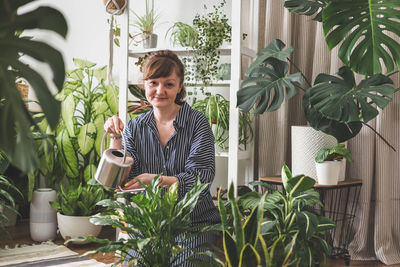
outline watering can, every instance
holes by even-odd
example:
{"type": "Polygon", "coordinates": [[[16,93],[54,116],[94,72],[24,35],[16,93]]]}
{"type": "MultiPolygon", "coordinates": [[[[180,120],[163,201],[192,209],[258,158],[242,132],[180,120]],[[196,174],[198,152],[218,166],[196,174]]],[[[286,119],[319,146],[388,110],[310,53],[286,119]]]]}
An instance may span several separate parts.
{"type": "Polygon", "coordinates": [[[105,141],[107,136],[107,131],[102,138],[101,149],[101,159],[95,174],[95,180],[105,187],[110,189],[114,189],[119,188],[120,184],[128,177],[131,165],[133,164],[133,158],[126,155],[126,144],[124,135],[122,133],[122,138],[125,145],[123,151],[119,149],[108,149],[103,152],[104,146],[105,141]]]}

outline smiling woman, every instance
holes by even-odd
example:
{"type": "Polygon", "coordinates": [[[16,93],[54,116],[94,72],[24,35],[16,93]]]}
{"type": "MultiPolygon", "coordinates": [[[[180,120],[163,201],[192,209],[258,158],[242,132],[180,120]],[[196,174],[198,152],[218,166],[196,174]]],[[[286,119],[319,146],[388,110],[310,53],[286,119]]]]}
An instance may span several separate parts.
{"type": "MultiPolygon", "coordinates": [[[[213,134],[206,118],[203,113],[192,109],[184,100],[186,93],[183,83],[184,79],[184,66],[175,53],[167,50],[152,52],[145,63],[143,70],[144,83],[147,99],[152,106],[151,110],[129,121],[125,129],[121,120],[116,115],[109,119],[104,126],[106,131],[118,136],[123,129],[126,143],[122,144],[120,138],[112,139],[110,147],[120,149],[123,144],[134,161],[131,168],[130,176],[131,180],[126,183],[123,189],[133,189],[141,187],[138,181],[147,185],[152,183],[158,173],[162,174],[157,182],[161,186],[168,188],[177,183],[178,199],[182,199],[195,185],[198,176],[202,184],[207,184],[206,189],[201,192],[198,204],[190,215],[192,225],[218,223],[220,220],[218,211],[213,203],[209,188],[215,176],[215,162],[213,134]]],[[[215,235],[205,235],[197,238],[193,238],[179,244],[185,249],[184,256],[177,260],[179,266],[193,266],[189,263],[180,264],[186,260],[196,246],[206,243],[215,243],[215,235]]],[[[134,251],[128,252],[133,258],[138,254],[134,251]]]]}

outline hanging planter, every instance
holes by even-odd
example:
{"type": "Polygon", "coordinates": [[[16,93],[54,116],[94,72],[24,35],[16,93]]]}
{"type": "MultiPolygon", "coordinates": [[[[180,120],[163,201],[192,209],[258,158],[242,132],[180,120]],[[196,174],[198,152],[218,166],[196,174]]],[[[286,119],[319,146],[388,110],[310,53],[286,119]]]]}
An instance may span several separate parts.
{"type": "Polygon", "coordinates": [[[123,13],[127,5],[127,1],[125,0],[103,0],[103,2],[106,8],[106,12],[112,15],[119,15],[123,13]]]}

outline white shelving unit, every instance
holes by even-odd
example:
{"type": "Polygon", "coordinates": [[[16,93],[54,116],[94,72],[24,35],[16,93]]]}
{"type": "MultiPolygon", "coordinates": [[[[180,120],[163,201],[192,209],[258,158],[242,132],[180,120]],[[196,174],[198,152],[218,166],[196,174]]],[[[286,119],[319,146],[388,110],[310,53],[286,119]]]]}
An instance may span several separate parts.
{"type": "MultiPolygon", "coordinates": [[[[259,0],[249,0],[245,1],[237,0],[232,0],[232,12],[231,16],[232,32],[232,42],[230,46],[222,47],[219,50],[221,56],[230,56],[231,70],[231,81],[217,81],[211,86],[224,87],[229,87],[230,112],[229,143],[229,152],[217,152],[215,156],[219,157],[228,158],[228,177],[227,186],[232,182],[235,184],[235,195],[236,193],[236,186],[238,183],[238,169],[239,161],[246,160],[245,183],[247,184],[253,177],[252,173],[253,161],[252,148],[250,145],[247,151],[239,151],[239,111],[236,107],[237,103],[236,95],[241,81],[241,68],[242,56],[254,59],[256,55],[258,32],[258,14],[259,0]],[[255,48],[244,47],[241,42],[242,34],[241,24],[242,20],[242,4],[248,4],[250,26],[248,37],[252,36],[251,47],[255,48]]],[[[146,53],[162,49],[161,47],[146,49],[129,50],[128,38],[129,12],[129,2],[126,9],[119,19],[121,26],[120,51],[119,57],[123,60],[123,67],[120,72],[119,89],[120,87],[119,98],[119,115],[125,124],[127,123],[128,84],[137,84],[129,79],[128,75],[129,63],[129,58],[134,58],[143,57],[146,53]]],[[[188,48],[167,48],[173,51],[179,56],[189,56],[193,55],[194,51],[188,48]]]]}

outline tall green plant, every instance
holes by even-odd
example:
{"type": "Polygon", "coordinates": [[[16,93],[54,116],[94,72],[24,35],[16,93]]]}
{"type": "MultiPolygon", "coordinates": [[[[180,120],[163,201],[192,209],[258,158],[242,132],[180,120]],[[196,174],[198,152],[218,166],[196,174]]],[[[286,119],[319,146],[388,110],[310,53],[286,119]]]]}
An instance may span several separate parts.
{"type": "Polygon", "coordinates": [[[232,220],[228,218],[229,214],[223,201],[219,193],[218,196],[218,205],[221,218],[223,241],[223,249],[226,261],[225,266],[229,267],[246,266],[264,266],[268,267],[277,266],[290,266],[296,262],[291,262],[290,258],[293,252],[293,248],[295,241],[285,247],[283,241],[283,237],[278,237],[269,247],[263,235],[267,229],[264,225],[264,205],[267,195],[267,193],[260,197],[257,204],[252,207],[250,214],[245,217],[241,214],[238,201],[234,197],[234,189],[232,183],[228,191],[228,199],[231,210],[231,214],[232,220]],[[232,225],[228,222],[233,221],[232,225]]]}
{"type": "MultiPolygon", "coordinates": [[[[97,225],[110,225],[114,227],[119,227],[122,231],[126,231],[130,238],[126,240],[122,239],[114,241],[89,237],[88,240],[102,244],[102,246],[92,253],[120,251],[121,257],[119,261],[113,264],[114,266],[127,260],[129,266],[172,266],[187,250],[180,245],[183,241],[200,235],[202,231],[203,226],[191,226],[190,214],[193,210],[201,193],[207,186],[207,184],[201,184],[199,180],[195,183],[193,187],[182,199],[178,200],[178,187],[176,182],[167,190],[158,186],[159,180],[159,174],[148,186],[139,182],[145,189],[145,194],[130,195],[128,199],[129,204],[124,204],[118,201],[109,199],[97,203],[111,211],[105,212],[90,219],[91,222],[97,225]],[[133,249],[138,253],[137,257],[131,258],[128,257],[128,251],[133,249]]],[[[195,248],[193,253],[197,253],[195,248]]]]}
{"type": "MultiPolygon", "coordinates": [[[[322,204],[319,199],[319,194],[311,188],[315,183],[314,179],[303,175],[293,176],[285,164],[282,169],[282,179],[284,190],[278,190],[272,193],[268,194],[264,202],[258,192],[251,192],[241,197],[240,202],[241,206],[244,210],[253,209],[258,206],[260,201],[264,204],[264,212],[262,234],[266,242],[267,246],[271,246],[278,240],[282,241],[283,247],[287,250],[290,246],[291,255],[287,258],[289,262],[297,264],[297,266],[316,266],[317,262],[321,266],[327,266],[327,260],[330,254],[330,248],[328,244],[325,240],[327,231],[336,227],[335,223],[328,218],[317,214],[312,209],[322,204]]],[[[264,186],[263,182],[255,184],[264,186]]]]}
{"type": "Polygon", "coordinates": [[[60,103],[54,99],[42,75],[20,60],[21,53],[49,65],[53,75],[53,82],[56,88],[61,88],[65,77],[64,63],[61,53],[44,42],[37,41],[21,37],[20,32],[26,30],[39,29],[52,31],[63,37],[67,35],[67,25],[63,15],[57,9],[42,6],[24,13],[18,10],[34,0],[0,0],[0,147],[8,156],[14,165],[25,172],[31,171],[39,164],[31,132],[31,128],[35,123],[25,106],[15,84],[17,77],[22,77],[27,80],[34,90],[37,97],[50,126],[54,129],[57,125],[60,113],[60,103]]]}
{"type": "Polygon", "coordinates": [[[57,148],[60,154],[60,158],[62,162],[62,166],[70,182],[76,185],[80,183],[84,185],[93,177],[100,159],[100,148],[104,130],[103,126],[106,118],[111,116],[117,113],[118,105],[118,90],[115,86],[105,84],[107,72],[106,66],[95,68],[96,64],[88,61],[78,59],[74,59],[74,63],[78,68],[66,73],[68,79],[65,83],[62,91],[57,97],[62,101],[61,116],[62,120],[55,132],[57,148]]]}

